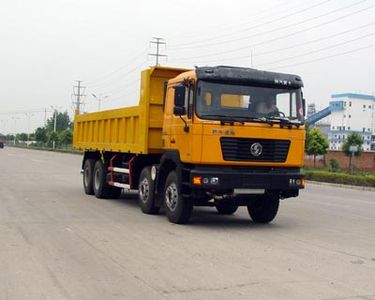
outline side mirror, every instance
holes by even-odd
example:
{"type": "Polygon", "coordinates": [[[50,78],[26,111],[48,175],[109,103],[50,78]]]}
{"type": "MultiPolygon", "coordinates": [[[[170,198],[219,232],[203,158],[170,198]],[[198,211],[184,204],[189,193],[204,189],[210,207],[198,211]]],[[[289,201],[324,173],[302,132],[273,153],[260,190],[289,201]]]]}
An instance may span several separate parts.
{"type": "Polygon", "coordinates": [[[175,106],[173,110],[173,114],[179,116],[185,115],[186,114],[186,110],[184,106],[175,106]]]}
{"type": "Polygon", "coordinates": [[[303,111],[303,115],[306,116],[306,99],[304,98],[302,98],[302,105],[303,111]]]}
{"type": "Polygon", "coordinates": [[[185,105],[185,97],[186,87],[182,85],[179,84],[179,85],[174,86],[175,93],[174,96],[174,103],[175,107],[184,107],[185,105]]]}

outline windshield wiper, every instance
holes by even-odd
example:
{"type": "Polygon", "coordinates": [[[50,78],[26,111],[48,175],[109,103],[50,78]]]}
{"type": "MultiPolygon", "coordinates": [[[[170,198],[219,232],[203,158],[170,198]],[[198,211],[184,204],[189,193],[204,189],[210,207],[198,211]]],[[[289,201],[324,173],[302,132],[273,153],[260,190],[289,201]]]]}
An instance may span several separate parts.
{"type": "Polygon", "coordinates": [[[275,120],[279,121],[281,125],[282,125],[286,124],[290,126],[294,125],[298,128],[302,125],[298,122],[295,122],[291,121],[290,119],[286,117],[276,116],[267,116],[266,118],[269,120],[275,120]]]}
{"type": "Polygon", "coordinates": [[[251,122],[266,123],[272,126],[273,126],[274,122],[263,117],[257,118],[259,117],[241,116],[228,116],[220,114],[204,114],[206,115],[202,115],[202,117],[210,117],[219,118],[223,118],[226,120],[219,120],[222,122],[238,122],[242,124],[242,125],[246,122],[251,122]]]}
{"type": "Polygon", "coordinates": [[[238,120],[237,117],[230,117],[225,115],[219,114],[204,114],[206,115],[202,115],[202,117],[209,117],[216,118],[220,118],[219,120],[222,122],[238,122],[242,124],[243,126],[244,122],[242,120],[238,120]]]}

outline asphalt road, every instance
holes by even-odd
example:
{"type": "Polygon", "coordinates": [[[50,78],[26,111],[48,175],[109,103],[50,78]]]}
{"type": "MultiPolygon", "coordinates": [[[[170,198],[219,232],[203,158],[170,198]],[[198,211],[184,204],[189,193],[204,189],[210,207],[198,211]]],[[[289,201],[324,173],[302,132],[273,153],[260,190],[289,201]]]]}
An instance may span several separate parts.
{"type": "Polygon", "coordinates": [[[332,187],[309,185],[299,198],[283,201],[278,216],[272,224],[259,226],[251,222],[245,208],[241,208],[233,217],[218,216],[212,208],[196,208],[191,224],[182,226],[169,223],[164,215],[150,216],[141,213],[135,198],[127,196],[119,200],[101,200],[83,194],[80,171],[80,156],[9,148],[0,150],[0,299],[245,299],[375,299],[375,193],[332,187]]]}

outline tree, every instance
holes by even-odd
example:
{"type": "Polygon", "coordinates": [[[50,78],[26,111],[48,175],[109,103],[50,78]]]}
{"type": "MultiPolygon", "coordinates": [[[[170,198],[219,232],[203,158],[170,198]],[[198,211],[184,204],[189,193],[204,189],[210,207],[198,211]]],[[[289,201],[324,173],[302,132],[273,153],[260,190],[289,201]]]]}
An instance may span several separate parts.
{"type": "Polygon", "coordinates": [[[67,129],[66,129],[62,131],[58,134],[58,135],[59,144],[66,146],[72,143],[72,134],[71,130],[67,129]]]}
{"type": "Polygon", "coordinates": [[[28,140],[28,134],[26,133],[18,133],[20,134],[16,134],[16,140],[20,141],[25,142],[28,140]]]}
{"type": "Polygon", "coordinates": [[[13,141],[14,139],[14,135],[10,134],[7,134],[5,138],[7,142],[8,141],[9,143],[9,141],[13,141]]]}
{"type": "Polygon", "coordinates": [[[315,156],[314,157],[314,169],[316,165],[316,156],[326,154],[329,146],[328,140],[321,130],[318,128],[312,128],[309,132],[308,137],[306,140],[306,150],[307,154],[315,156]]]}
{"type": "Polygon", "coordinates": [[[307,123],[305,126],[306,131],[305,142],[305,153],[309,152],[307,151],[309,143],[310,143],[310,131],[311,129],[307,123]]]}
{"type": "MultiPolygon", "coordinates": [[[[69,128],[71,128],[72,124],[71,123],[70,118],[67,111],[63,112],[61,112],[55,111],[56,117],[56,131],[59,132],[69,128]]],[[[54,131],[54,119],[55,115],[54,115],[47,120],[46,129],[49,133],[50,132],[54,131]]]]}
{"type": "Polygon", "coordinates": [[[54,143],[53,142],[57,143],[58,141],[58,133],[53,131],[51,132],[49,132],[48,137],[48,143],[50,146],[54,143]]]}
{"type": "Polygon", "coordinates": [[[363,146],[362,148],[363,143],[363,139],[361,135],[356,133],[352,133],[348,135],[347,139],[344,143],[343,142],[342,149],[347,156],[349,156],[349,168],[352,172],[352,156],[359,156],[363,150],[363,146]],[[352,147],[357,147],[357,151],[352,152],[351,146],[352,147]]]}
{"type": "Polygon", "coordinates": [[[46,143],[48,139],[47,135],[47,131],[46,128],[42,127],[38,127],[35,131],[35,138],[36,142],[45,144],[46,143]]]}

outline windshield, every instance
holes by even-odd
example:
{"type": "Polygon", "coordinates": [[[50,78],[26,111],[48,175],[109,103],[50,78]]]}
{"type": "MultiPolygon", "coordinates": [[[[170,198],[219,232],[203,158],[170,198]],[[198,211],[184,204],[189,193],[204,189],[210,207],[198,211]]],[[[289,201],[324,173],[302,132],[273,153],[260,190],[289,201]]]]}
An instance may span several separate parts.
{"type": "Polygon", "coordinates": [[[204,119],[223,120],[231,120],[249,121],[256,120],[260,121],[265,120],[280,120],[303,122],[303,112],[301,96],[301,89],[274,88],[236,85],[200,81],[198,85],[196,107],[196,112],[199,117],[204,119]]]}

